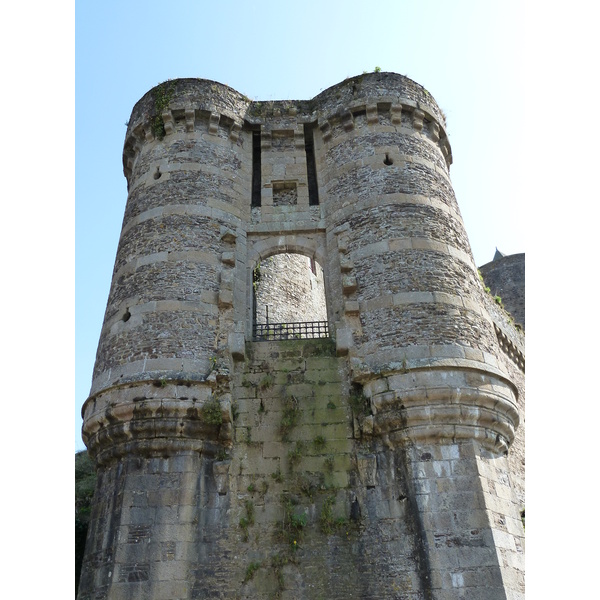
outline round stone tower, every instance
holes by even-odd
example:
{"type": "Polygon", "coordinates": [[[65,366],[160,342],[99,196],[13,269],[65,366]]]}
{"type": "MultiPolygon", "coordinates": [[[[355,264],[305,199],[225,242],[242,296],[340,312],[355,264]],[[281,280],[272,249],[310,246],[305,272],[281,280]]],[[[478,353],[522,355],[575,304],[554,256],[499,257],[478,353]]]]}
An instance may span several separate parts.
{"type": "Polygon", "coordinates": [[[336,323],[338,351],[348,355],[352,384],[361,388],[371,410],[357,418],[363,436],[372,439],[371,454],[379,480],[386,478],[382,465],[387,464],[403,472],[424,548],[423,564],[427,563],[425,589],[435,598],[453,598],[466,593],[478,598],[502,598],[523,593],[522,530],[514,503],[517,483],[509,484],[506,458],[520,420],[517,383],[499,347],[494,321],[486,309],[483,290],[449,176],[452,159],[443,114],[430,94],[421,85],[399,75],[383,74],[379,77],[357,78],[331,88],[314,100],[320,105],[318,163],[327,230],[329,279],[336,323]],[[505,527],[516,537],[504,547],[505,527]],[[468,574],[460,565],[466,554],[470,565],[468,574]],[[490,490],[502,490],[500,501],[490,490]]]}
{"type": "MultiPolygon", "coordinates": [[[[197,450],[215,437],[207,431],[198,436],[196,415],[201,406],[211,400],[218,386],[219,356],[231,328],[235,283],[230,265],[234,264],[233,248],[244,212],[248,213],[246,194],[251,176],[239,135],[249,100],[228,87],[213,82],[194,79],[165,82],[149,92],[135,105],[128,126],[123,157],[124,172],[128,182],[128,198],[109,297],[95,364],[90,400],[85,405],[84,439],[90,452],[101,464],[112,457],[127,456],[141,447],[160,454],[171,454],[176,447],[197,450]],[[180,390],[168,389],[178,401],[168,404],[165,399],[166,382],[186,382],[183,402],[180,390]],[[136,413],[140,398],[144,398],[143,416],[136,413]]],[[[226,401],[221,400],[227,419],[226,401]]]]}
{"type": "Polygon", "coordinates": [[[375,430],[393,444],[401,440],[477,439],[491,451],[505,452],[513,439],[518,420],[514,387],[497,363],[498,343],[492,320],[483,307],[481,286],[449,175],[451,156],[443,115],[431,95],[419,85],[400,75],[384,74],[379,78],[359,78],[326,91],[314,100],[322,107],[319,117],[323,143],[319,149],[321,184],[328,235],[329,259],[330,273],[341,273],[341,277],[330,278],[335,287],[332,297],[339,300],[334,310],[347,337],[354,381],[362,383],[372,404],[375,430]]]}
{"type": "Polygon", "coordinates": [[[244,215],[250,214],[245,191],[251,187],[251,172],[239,135],[249,100],[225,85],[196,79],[165,82],[147,93],[134,107],[126,134],[123,163],[128,185],[128,199],[116,258],[112,284],[98,348],[90,397],[84,405],[83,439],[99,467],[99,482],[87,551],[94,566],[84,571],[81,588],[87,593],[100,589],[119,599],[131,581],[141,582],[143,593],[178,598],[171,572],[197,559],[197,555],[175,553],[176,543],[197,516],[194,510],[207,459],[223,454],[232,437],[228,365],[221,360],[232,328],[236,285],[233,275],[234,247],[244,215]],[[142,546],[132,555],[124,551],[138,543],[142,546]],[[115,560],[122,565],[115,577],[115,560]]]}
{"type": "Polygon", "coordinates": [[[166,82],[149,91],[134,107],[127,131],[123,157],[128,199],[89,397],[83,407],[83,438],[99,469],[79,598],[99,598],[298,598],[426,598],[517,598],[522,590],[522,528],[512,487],[507,458],[522,412],[520,370],[508,364],[497,340],[499,328],[485,308],[484,294],[449,177],[452,158],[443,114],[427,90],[404,76],[376,72],[348,79],[308,101],[255,102],[219,83],[194,78],[166,82]],[[301,332],[282,342],[255,335],[258,296],[279,320],[303,321],[317,311],[329,340],[314,344],[301,332]],[[311,273],[303,286],[320,285],[319,299],[294,283],[295,264],[311,273]],[[268,288],[269,282],[279,282],[289,299],[268,288]],[[303,312],[300,299],[309,297],[314,306],[303,312]],[[328,573],[313,577],[325,563],[328,573]],[[240,554],[251,560],[242,568],[240,554]]]}

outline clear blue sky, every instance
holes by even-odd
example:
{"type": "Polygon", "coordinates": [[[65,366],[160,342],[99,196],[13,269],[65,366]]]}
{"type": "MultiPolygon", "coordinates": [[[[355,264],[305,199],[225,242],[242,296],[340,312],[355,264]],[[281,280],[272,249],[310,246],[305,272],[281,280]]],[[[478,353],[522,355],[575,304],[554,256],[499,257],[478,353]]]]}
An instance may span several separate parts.
{"type": "Polygon", "coordinates": [[[75,447],[82,450],[80,409],[89,392],[94,359],[106,304],[127,194],[121,159],[126,123],[135,102],[158,82],[179,77],[201,77],[225,83],[252,98],[261,100],[308,99],[345,78],[378,68],[406,75],[427,87],[445,112],[454,161],[450,171],[477,265],[492,261],[496,247],[508,254],[527,251],[522,206],[529,201],[519,186],[519,156],[527,116],[522,111],[521,69],[518,58],[524,42],[515,2],[456,2],[429,1],[370,3],[362,1],[328,2],[311,0],[299,3],[266,1],[226,2],[76,2],[76,362],[75,447]]]}
{"type": "Polygon", "coordinates": [[[5,590],[27,583],[27,590],[72,589],[71,571],[64,562],[72,553],[71,537],[64,534],[72,525],[72,421],[75,406],[75,449],[82,449],[79,409],[88,394],[126,200],[121,158],[126,122],[136,101],[154,85],[167,79],[193,76],[218,80],[257,100],[308,98],[346,78],[377,67],[407,75],[428,88],[446,113],[454,159],[451,174],[477,265],[492,259],[496,246],[505,253],[527,252],[527,315],[528,598],[584,597],[593,588],[594,554],[584,545],[598,537],[593,494],[583,492],[592,485],[598,416],[596,385],[598,328],[595,301],[598,183],[598,21],[595,3],[583,0],[564,3],[528,0],[425,0],[272,2],[93,0],[46,2],[30,0],[3,6],[2,159],[4,315],[2,433],[5,481],[19,490],[3,499],[12,551],[4,583],[5,590]],[[25,530],[38,517],[44,528],[25,530]],[[29,565],[37,565],[34,579],[29,565]]]}

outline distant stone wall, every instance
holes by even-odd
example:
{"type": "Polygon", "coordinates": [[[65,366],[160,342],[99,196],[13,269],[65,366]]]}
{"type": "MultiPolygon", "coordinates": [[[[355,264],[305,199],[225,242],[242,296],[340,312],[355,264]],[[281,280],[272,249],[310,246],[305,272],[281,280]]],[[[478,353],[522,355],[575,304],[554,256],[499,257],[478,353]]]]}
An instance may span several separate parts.
{"type": "Polygon", "coordinates": [[[503,305],[513,317],[516,323],[525,328],[525,253],[521,253],[495,259],[479,268],[486,285],[490,288],[492,295],[501,297],[503,305]]]}

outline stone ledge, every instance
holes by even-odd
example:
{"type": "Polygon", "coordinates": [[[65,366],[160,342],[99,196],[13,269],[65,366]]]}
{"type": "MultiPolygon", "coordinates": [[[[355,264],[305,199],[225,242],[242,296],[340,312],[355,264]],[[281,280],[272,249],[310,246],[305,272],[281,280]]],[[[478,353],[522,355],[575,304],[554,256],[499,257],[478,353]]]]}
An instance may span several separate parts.
{"type": "MultiPolygon", "coordinates": [[[[367,386],[373,381],[382,377],[388,377],[394,374],[441,369],[466,370],[483,376],[490,375],[494,376],[505,382],[509,382],[509,375],[496,364],[489,361],[489,354],[479,350],[457,345],[415,345],[404,348],[388,349],[369,353],[363,358],[352,356],[350,363],[352,381],[367,386]]],[[[517,389],[513,387],[513,393],[517,396],[517,389]]]]}
{"type": "Polygon", "coordinates": [[[232,417],[230,397],[224,396],[218,400],[221,412],[219,424],[214,424],[203,414],[204,407],[215,400],[209,385],[196,382],[189,386],[167,384],[163,387],[145,383],[130,388],[128,394],[123,394],[123,387],[113,388],[100,393],[86,401],[83,408],[84,424],[82,435],[91,456],[102,462],[109,457],[125,456],[124,452],[141,453],[156,452],[173,455],[181,451],[182,447],[202,449],[205,444],[230,441],[232,417]],[[184,388],[188,396],[174,397],[178,388],[184,388]],[[125,400],[123,396],[129,396],[129,401],[125,400]],[[173,451],[170,445],[174,442],[173,451]]]}
{"type": "Polygon", "coordinates": [[[387,375],[384,380],[369,381],[364,387],[365,395],[369,397],[373,415],[373,435],[381,436],[392,445],[421,441],[475,439],[491,452],[498,454],[507,452],[519,425],[519,416],[516,401],[516,392],[511,384],[493,374],[463,369],[458,370],[447,367],[433,370],[408,371],[387,375]]]}
{"type": "Polygon", "coordinates": [[[201,216],[220,221],[224,221],[228,223],[235,229],[241,224],[242,217],[232,213],[237,212],[237,208],[233,207],[215,199],[206,198],[206,204],[170,204],[153,208],[138,214],[128,220],[124,225],[121,232],[121,238],[132,228],[148,220],[160,218],[164,216],[180,215],[191,216],[201,216]]]}
{"type": "Polygon", "coordinates": [[[455,307],[463,308],[468,311],[476,314],[480,316],[485,316],[481,308],[476,303],[466,303],[462,297],[440,292],[418,292],[406,292],[391,294],[383,294],[377,297],[366,300],[359,301],[359,304],[361,313],[378,310],[385,308],[407,306],[417,304],[438,304],[455,307]]]}
{"type": "Polygon", "coordinates": [[[146,383],[160,380],[193,382],[202,383],[209,381],[211,386],[216,386],[216,382],[208,379],[213,367],[211,361],[207,358],[197,360],[177,358],[163,358],[161,359],[150,359],[134,361],[123,365],[118,368],[109,369],[94,376],[90,397],[91,398],[102,391],[112,387],[135,384],[142,382],[146,383]]]}

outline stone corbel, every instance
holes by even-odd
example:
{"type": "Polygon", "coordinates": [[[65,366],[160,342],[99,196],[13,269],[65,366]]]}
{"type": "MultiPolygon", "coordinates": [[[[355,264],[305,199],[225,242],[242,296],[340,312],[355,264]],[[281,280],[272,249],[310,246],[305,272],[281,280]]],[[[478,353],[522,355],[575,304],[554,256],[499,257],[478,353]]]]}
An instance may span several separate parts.
{"type": "Polygon", "coordinates": [[[348,252],[348,243],[347,236],[345,235],[339,235],[337,239],[338,251],[342,254],[347,254],[348,252]]]}
{"type": "Polygon", "coordinates": [[[344,304],[344,311],[346,315],[354,315],[352,316],[358,315],[360,311],[359,308],[359,302],[355,300],[347,300],[344,304]]]}
{"type": "Polygon", "coordinates": [[[218,127],[220,119],[220,114],[215,112],[211,112],[209,118],[208,133],[212,135],[216,135],[218,130],[218,127]]]}
{"type": "Polygon", "coordinates": [[[342,124],[345,131],[350,131],[354,129],[354,121],[352,113],[348,110],[346,110],[341,116],[342,124]]]}
{"type": "Polygon", "coordinates": [[[237,123],[235,121],[231,127],[229,135],[230,139],[234,142],[237,142],[239,138],[239,135],[241,131],[241,126],[237,123]]]}
{"type": "Polygon", "coordinates": [[[189,134],[190,133],[194,131],[195,123],[195,110],[191,108],[187,108],[189,109],[185,109],[185,114],[186,130],[189,134]]]}
{"type": "Polygon", "coordinates": [[[450,155],[450,149],[447,138],[443,138],[440,142],[440,146],[445,159],[448,160],[450,155]]]}
{"type": "Polygon", "coordinates": [[[223,252],[221,256],[221,262],[226,265],[231,266],[235,266],[235,255],[233,251],[226,251],[228,252],[223,252]]]}
{"type": "Polygon", "coordinates": [[[150,124],[147,124],[144,128],[145,141],[149,143],[150,142],[152,142],[155,138],[152,128],[150,124]]]}
{"type": "Polygon", "coordinates": [[[342,288],[343,294],[347,296],[351,294],[356,291],[357,287],[357,281],[355,276],[349,275],[342,275],[342,288]]]}
{"type": "Polygon", "coordinates": [[[261,126],[261,150],[266,150],[271,149],[272,145],[272,136],[271,131],[267,130],[264,130],[261,126]]]}
{"type": "Polygon", "coordinates": [[[345,256],[341,256],[343,257],[340,257],[340,264],[341,272],[344,273],[349,273],[353,270],[354,266],[354,265],[353,261],[349,258],[345,256]]]}
{"type": "Polygon", "coordinates": [[[392,104],[391,107],[391,120],[393,125],[400,125],[401,123],[402,105],[400,104],[392,104]]]}
{"type": "Polygon", "coordinates": [[[295,128],[294,134],[294,142],[296,150],[300,150],[304,149],[305,143],[304,128],[300,125],[295,128]]]}
{"type": "Polygon", "coordinates": [[[161,115],[164,123],[165,133],[167,136],[173,133],[175,128],[175,124],[171,110],[165,110],[161,115]]]}
{"type": "Polygon", "coordinates": [[[325,142],[329,141],[332,135],[331,127],[329,121],[325,120],[324,120],[320,122],[319,123],[319,128],[321,131],[323,138],[325,142]]]}
{"type": "Polygon", "coordinates": [[[376,124],[379,122],[377,106],[376,104],[368,104],[366,107],[367,123],[371,125],[376,124]]]}
{"type": "Polygon", "coordinates": [[[237,235],[230,229],[226,227],[221,226],[220,231],[220,236],[221,240],[227,243],[235,243],[237,235]]]}
{"type": "Polygon", "coordinates": [[[423,126],[423,119],[425,115],[425,113],[421,110],[417,108],[416,107],[413,111],[413,125],[414,129],[420,132],[422,130],[423,126]]]}

